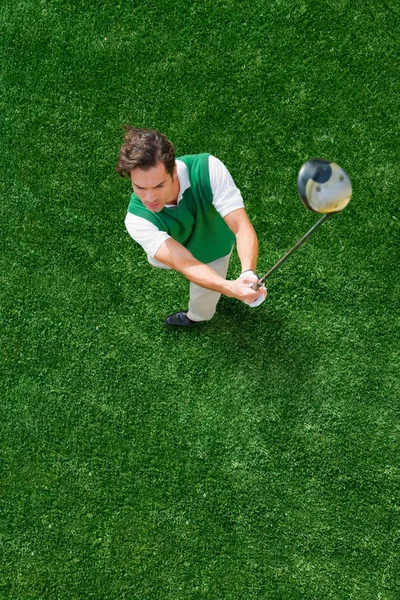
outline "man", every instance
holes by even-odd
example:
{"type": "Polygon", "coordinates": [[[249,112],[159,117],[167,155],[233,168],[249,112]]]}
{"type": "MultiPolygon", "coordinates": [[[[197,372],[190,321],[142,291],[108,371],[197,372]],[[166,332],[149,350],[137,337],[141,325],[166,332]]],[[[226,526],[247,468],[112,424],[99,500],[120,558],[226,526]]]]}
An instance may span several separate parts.
{"type": "Polygon", "coordinates": [[[255,273],[258,254],[258,242],[254,229],[247,216],[241,195],[228,171],[221,161],[208,154],[188,155],[176,159],[174,146],[165,136],[156,130],[135,128],[128,125],[125,129],[124,143],[121,148],[116,169],[119,174],[130,178],[133,190],[125,222],[126,227],[132,238],[142,246],[152,266],[180,271],[190,282],[190,295],[188,309],[168,316],[165,321],[169,326],[190,326],[212,319],[221,294],[238,299],[249,304],[265,300],[266,292],[265,286],[255,291],[248,285],[259,281],[255,273]],[[242,269],[240,277],[235,280],[226,280],[229,261],[235,240],[242,269]]]}

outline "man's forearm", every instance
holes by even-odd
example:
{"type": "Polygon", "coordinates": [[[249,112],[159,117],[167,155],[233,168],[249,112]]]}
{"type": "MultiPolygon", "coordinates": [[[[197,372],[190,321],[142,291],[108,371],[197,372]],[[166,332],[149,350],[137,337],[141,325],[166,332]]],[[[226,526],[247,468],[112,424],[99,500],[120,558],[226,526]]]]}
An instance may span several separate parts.
{"type": "Polygon", "coordinates": [[[236,235],[236,242],[237,252],[241,263],[242,271],[252,270],[252,271],[256,272],[258,255],[258,242],[256,234],[252,225],[249,222],[249,224],[241,228],[236,235]]]}
{"type": "Polygon", "coordinates": [[[219,275],[209,266],[195,260],[193,261],[189,260],[180,264],[178,270],[190,281],[202,287],[218,292],[227,296],[234,297],[234,289],[231,281],[225,279],[219,275]]]}
{"type": "Polygon", "coordinates": [[[241,262],[242,271],[252,270],[252,271],[256,272],[257,261],[258,257],[258,243],[257,236],[244,208],[233,211],[224,217],[224,219],[231,231],[235,234],[237,251],[241,262]]]}
{"type": "Polygon", "coordinates": [[[194,260],[183,261],[177,269],[180,272],[188,279],[199,286],[218,292],[226,296],[238,299],[249,304],[255,301],[261,295],[266,295],[266,291],[264,287],[260,290],[249,287],[249,283],[255,283],[257,280],[253,274],[246,274],[242,279],[241,277],[235,280],[227,280],[220,276],[209,266],[194,260]]]}
{"type": "Polygon", "coordinates": [[[220,293],[232,297],[234,292],[232,282],[220,276],[210,267],[194,258],[192,254],[185,248],[170,238],[160,248],[156,254],[155,258],[170,267],[184,275],[188,280],[200,286],[220,293]]]}

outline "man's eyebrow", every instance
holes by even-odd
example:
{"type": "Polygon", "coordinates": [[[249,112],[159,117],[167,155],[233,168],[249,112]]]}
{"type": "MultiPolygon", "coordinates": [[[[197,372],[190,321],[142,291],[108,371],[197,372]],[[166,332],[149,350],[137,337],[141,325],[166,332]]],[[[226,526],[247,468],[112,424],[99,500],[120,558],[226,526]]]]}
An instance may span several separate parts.
{"type": "MultiPolygon", "coordinates": [[[[164,180],[152,188],[149,189],[154,189],[161,186],[162,185],[168,180],[166,179],[164,180]]],[[[138,185],[132,180],[133,185],[139,189],[146,189],[141,186],[138,185]]]]}

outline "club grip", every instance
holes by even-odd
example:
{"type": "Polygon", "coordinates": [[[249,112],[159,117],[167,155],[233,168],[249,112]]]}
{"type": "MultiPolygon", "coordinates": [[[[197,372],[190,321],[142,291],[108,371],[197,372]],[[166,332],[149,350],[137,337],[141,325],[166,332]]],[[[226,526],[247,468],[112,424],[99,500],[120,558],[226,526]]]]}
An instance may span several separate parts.
{"type": "Polygon", "coordinates": [[[256,282],[258,283],[252,283],[247,286],[254,290],[255,290],[255,291],[260,289],[262,287],[262,283],[256,282]]]}

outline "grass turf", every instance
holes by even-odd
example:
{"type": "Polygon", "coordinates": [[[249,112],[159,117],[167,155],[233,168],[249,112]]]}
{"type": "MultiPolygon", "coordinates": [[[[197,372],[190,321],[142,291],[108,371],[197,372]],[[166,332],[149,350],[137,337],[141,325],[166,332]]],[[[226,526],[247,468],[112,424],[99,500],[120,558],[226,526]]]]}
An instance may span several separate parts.
{"type": "MultiPolygon", "coordinates": [[[[129,4],[43,1],[36,3],[4,0],[1,15],[1,170],[2,257],[1,550],[0,597],[20,600],[45,598],[290,600],[305,599],[395,600],[399,595],[399,408],[398,261],[399,257],[398,86],[397,66],[399,11],[394,2],[305,2],[219,1],[129,4]],[[260,272],[268,269],[315,221],[301,206],[295,190],[296,172],[307,158],[318,155],[335,160],[347,170],[354,185],[354,199],[343,214],[333,219],[271,279],[269,300],[256,311],[224,297],[212,323],[189,331],[168,331],[162,325],[164,315],[185,307],[188,283],[177,273],[153,271],[122,227],[130,189],[112,173],[121,137],[122,121],[162,129],[176,143],[178,154],[209,151],[225,161],[241,190],[260,239],[260,272]]],[[[240,271],[236,256],[229,270],[232,278],[240,271]]]]}

